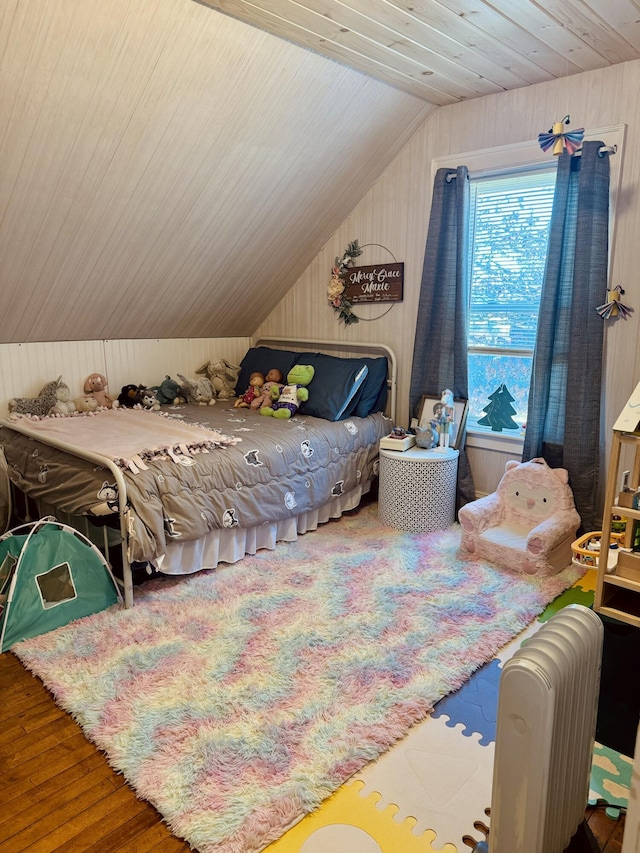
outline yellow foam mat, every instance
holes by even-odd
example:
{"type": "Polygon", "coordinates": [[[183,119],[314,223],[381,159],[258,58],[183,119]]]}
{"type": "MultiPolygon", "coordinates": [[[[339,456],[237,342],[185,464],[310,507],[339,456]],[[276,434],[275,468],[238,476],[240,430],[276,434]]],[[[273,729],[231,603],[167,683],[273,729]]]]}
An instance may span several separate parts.
{"type": "Polygon", "coordinates": [[[573,585],[579,587],[585,591],[591,591],[595,593],[597,573],[595,569],[588,569],[582,578],[581,578],[573,585]]]}
{"type": "Polygon", "coordinates": [[[412,832],[416,822],[411,816],[399,822],[395,819],[399,807],[392,804],[380,809],[377,804],[381,798],[379,793],[374,792],[367,796],[360,795],[365,784],[357,780],[345,785],[323,803],[320,809],[306,816],[280,839],[267,847],[263,853],[325,853],[329,850],[333,853],[423,853],[459,853],[453,844],[448,843],[434,848],[432,844],[436,837],[430,829],[418,836],[412,832]]]}

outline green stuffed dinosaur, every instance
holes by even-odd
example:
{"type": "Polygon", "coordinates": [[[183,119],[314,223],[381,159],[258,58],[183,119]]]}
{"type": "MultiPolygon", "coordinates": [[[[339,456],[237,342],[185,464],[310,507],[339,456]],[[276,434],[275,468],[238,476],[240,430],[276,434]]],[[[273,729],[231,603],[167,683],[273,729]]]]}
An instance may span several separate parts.
{"type": "Polygon", "coordinates": [[[287,383],[284,387],[274,386],[271,393],[272,397],[271,406],[265,406],[260,409],[260,414],[281,419],[290,419],[297,411],[301,402],[306,402],[309,398],[309,392],[307,386],[313,378],[316,369],[311,365],[295,364],[286,376],[287,383]]]}

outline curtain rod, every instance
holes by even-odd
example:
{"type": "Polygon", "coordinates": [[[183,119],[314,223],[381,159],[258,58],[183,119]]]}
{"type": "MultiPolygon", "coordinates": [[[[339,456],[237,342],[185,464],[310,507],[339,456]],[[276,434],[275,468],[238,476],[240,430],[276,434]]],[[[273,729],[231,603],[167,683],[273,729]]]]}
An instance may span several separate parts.
{"type": "MultiPolygon", "coordinates": [[[[598,155],[602,157],[607,154],[612,155],[617,153],[617,145],[615,144],[612,146],[602,146],[598,151],[598,155]]],[[[445,181],[449,182],[457,177],[456,172],[449,172],[446,176],[445,181]]],[[[582,150],[580,149],[572,155],[577,157],[582,155],[582,150]]]]}

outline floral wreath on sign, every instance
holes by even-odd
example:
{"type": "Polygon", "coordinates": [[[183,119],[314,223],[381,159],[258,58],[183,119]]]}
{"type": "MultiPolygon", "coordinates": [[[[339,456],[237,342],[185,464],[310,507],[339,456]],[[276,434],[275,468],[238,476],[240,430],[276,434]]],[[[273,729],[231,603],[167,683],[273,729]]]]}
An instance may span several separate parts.
{"type": "Polygon", "coordinates": [[[327,292],[329,302],[342,321],[347,325],[359,322],[359,318],[352,312],[352,304],[344,295],[347,272],[354,264],[354,259],[362,254],[362,250],[359,245],[357,240],[350,242],[342,258],[336,258],[327,292]]]}

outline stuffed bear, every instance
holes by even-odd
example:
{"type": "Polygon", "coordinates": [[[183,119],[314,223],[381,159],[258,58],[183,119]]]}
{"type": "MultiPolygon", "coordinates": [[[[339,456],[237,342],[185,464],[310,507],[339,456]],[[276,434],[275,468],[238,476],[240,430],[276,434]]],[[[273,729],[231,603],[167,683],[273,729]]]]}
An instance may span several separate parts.
{"type": "Polygon", "coordinates": [[[61,376],[43,386],[37,398],[15,398],[8,401],[8,409],[10,413],[29,415],[35,417],[45,417],[51,415],[62,415],[72,413],[75,409],[68,386],[62,382],[62,377],[61,376]]]}
{"type": "Polygon", "coordinates": [[[97,401],[99,407],[112,408],[114,403],[113,399],[108,392],[107,380],[102,374],[96,373],[91,373],[84,382],[84,393],[93,396],[97,401]]]}
{"type": "Polygon", "coordinates": [[[129,384],[122,387],[118,398],[118,402],[120,406],[131,408],[139,404],[138,397],[138,386],[134,384],[129,384]]]}
{"type": "Polygon", "coordinates": [[[210,380],[204,377],[195,381],[190,380],[180,374],[177,375],[183,383],[180,389],[180,396],[184,396],[189,403],[201,405],[214,405],[216,401],[214,388],[210,380]]]}
{"type": "Polygon", "coordinates": [[[234,408],[244,408],[255,407],[253,404],[261,395],[262,388],[266,379],[261,372],[255,372],[250,375],[248,388],[242,396],[238,398],[234,404],[234,408]]]}
{"type": "Polygon", "coordinates": [[[537,458],[522,464],[510,459],[495,492],[463,506],[459,511],[459,521],[462,528],[461,556],[466,552],[488,560],[511,570],[531,574],[554,574],[570,564],[572,557],[571,544],[575,537],[581,521],[575,507],[572,490],[568,484],[568,471],[563,468],[551,469],[543,458],[537,458]]]}
{"type": "Polygon", "coordinates": [[[272,416],[281,419],[289,419],[296,413],[301,402],[306,402],[309,398],[309,392],[306,386],[312,381],[315,371],[312,365],[295,364],[287,375],[287,384],[280,390],[278,386],[271,389],[272,405],[260,408],[260,415],[272,416]]]}
{"type": "Polygon", "coordinates": [[[216,362],[208,361],[194,372],[200,375],[205,375],[211,383],[216,397],[221,400],[227,400],[231,397],[235,396],[235,388],[241,369],[239,366],[233,365],[225,359],[221,359],[216,362]]]}

